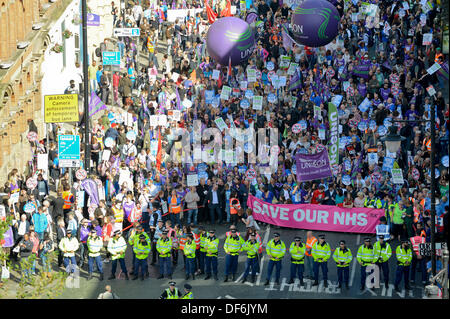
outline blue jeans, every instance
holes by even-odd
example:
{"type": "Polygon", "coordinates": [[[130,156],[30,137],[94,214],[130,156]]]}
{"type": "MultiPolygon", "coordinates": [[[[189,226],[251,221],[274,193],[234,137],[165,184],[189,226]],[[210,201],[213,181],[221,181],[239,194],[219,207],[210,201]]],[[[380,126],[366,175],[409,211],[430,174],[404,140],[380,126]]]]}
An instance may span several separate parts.
{"type": "Polygon", "coordinates": [[[348,266],[346,267],[337,267],[338,279],[338,283],[340,284],[344,284],[342,283],[348,284],[349,282],[349,268],[348,266]]]}
{"type": "Polygon", "coordinates": [[[69,269],[68,268],[69,264],[71,264],[70,272],[72,272],[73,273],[76,266],[76,261],[75,256],[71,256],[73,257],[65,257],[63,258],[64,268],[65,266],[67,273],[69,269]]]}
{"type": "Polygon", "coordinates": [[[296,264],[291,262],[290,273],[290,279],[294,279],[296,276],[297,275],[300,280],[303,280],[304,266],[304,264],[296,264]]]}
{"type": "Polygon", "coordinates": [[[186,257],[185,265],[185,269],[186,275],[190,275],[190,274],[194,275],[195,271],[195,258],[188,258],[186,257]]]}
{"type": "Polygon", "coordinates": [[[227,276],[230,274],[236,274],[237,270],[238,262],[238,255],[231,255],[227,254],[226,256],[225,275],[227,276]]]}
{"type": "Polygon", "coordinates": [[[119,262],[123,273],[127,274],[127,271],[125,262],[124,258],[117,258],[119,259],[112,260],[112,267],[111,274],[115,276],[116,271],[117,267],[117,263],[119,262]]]}
{"type": "Polygon", "coordinates": [[[87,251],[88,253],[87,243],[80,243],[80,262],[83,263],[85,262],[87,251]]]}
{"type": "Polygon", "coordinates": [[[218,265],[217,256],[205,256],[205,261],[206,271],[205,269],[206,274],[210,275],[212,270],[212,274],[217,275],[218,271],[218,265]]]}
{"type": "Polygon", "coordinates": [[[41,259],[44,273],[45,272],[51,272],[51,266],[49,262],[48,261],[47,262],[48,258],[47,254],[43,253],[42,255],[41,253],[41,259]]]}
{"type": "Polygon", "coordinates": [[[229,201],[228,199],[225,209],[226,213],[226,217],[227,223],[229,223],[231,218],[230,212],[230,208],[229,201]]]}
{"type": "Polygon", "coordinates": [[[136,270],[134,272],[136,277],[139,273],[139,268],[141,271],[141,276],[143,276],[147,273],[148,269],[147,258],[141,259],[136,258],[135,269],[136,270]]]}
{"type": "Polygon", "coordinates": [[[172,266],[171,257],[161,257],[160,255],[159,260],[160,274],[163,275],[171,275],[172,273],[172,266]]]}
{"type": "Polygon", "coordinates": [[[311,278],[315,277],[314,276],[314,261],[312,256],[309,256],[305,255],[306,269],[307,275],[311,278]]]}
{"type": "Polygon", "coordinates": [[[210,204],[209,208],[210,210],[210,214],[211,224],[214,224],[215,222],[215,213],[217,213],[218,219],[218,223],[221,223],[222,221],[222,216],[220,208],[221,207],[217,204],[210,204]]]}
{"type": "Polygon", "coordinates": [[[270,260],[269,259],[268,268],[266,280],[269,281],[270,281],[274,266],[276,269],[276,281],[279,281],[281,272],[282,265],[281,260],[278,261],[270,260]]]}
{"type": "MultiPolygon", "coordinates": [[[[30,276],[32,272],[31,269],[27,268],[23,268],[22,271],[22,275],[26,277],[29,277],[30,276]]],[[[29,257],[22,257],[21,260],[27,261],[29,257]]]]}
{"type": "Polygon", "coordinates": [[[198,209],[191,209],[188,211],[187,218],[187,224],[189,225],[191,222],[191,216],[193,221],[194,225],[197,225],[197,221],[198,209]]]}
{"type": "Polygon", "coordinates": [[[171,221],[173,226],[177,225],[177,224],[181,225],[180,217],[180,213],[175,214],[171,213],[170,216],[171,221]]]}
{"type": "Polygon", "coordinates": [[[314,270],[314,280],[317,281],[318,281],[319,273],[319,268],[323,269],[322,270],[323,278],[323,280],[327,281],[328,279],[327,275],[328,271],[327,262],[314,262],[313,268],[314,270]]]}
{"type": "Polygon", "coordinates": [[[43,241],[44,237],[44,232],[36,232],[37,235],[39,239],[39,241],[43,241]]]}
{"type": "Polygon", "coordinates": [[[257,256],[253,258],[247,258],[246,265],[246,266],[243,277],[246,278],[250,272],[250,268],[252,276],[256,276],[256,274],[259,270],[259,265],[257,256]]]}
{"type": "Polygon", "coordinates": [[[206,252],[204,252],[198,251],[198,259],[199,269],[202,273],[205,272],[205,262],[206,252]]]}
{"type": "Polygon", "coordinates": [[[426,263],[424,258],[422,256],[422,259],[418,259],[413,257],[411,265],[411,280],[415,282],[416,268],[417,265],[419,265],[420,270],[421,268],[422,276],[422,281],[425,282],[427,281],[426,272],[426,263]]]}
{"type": "Polygon", "coordinates": [[[409,274],[410,266],[404,266],[398,265],[397,267],[395,281],[395,285],[396,287],[401,283],[402,279],[402,275],[403,275],[405,283],[405,286],[408,285],[409,274]]]}
{"type": "Polygon", "coordinates": [[[93,257],[89,256],[88,259],[88,268],[90,275],[93,271],[94,263],[95,260],[95,263],[100,274],[103,274],[103,268],[101,256],[99,255],[100,256],[93,257]]]}

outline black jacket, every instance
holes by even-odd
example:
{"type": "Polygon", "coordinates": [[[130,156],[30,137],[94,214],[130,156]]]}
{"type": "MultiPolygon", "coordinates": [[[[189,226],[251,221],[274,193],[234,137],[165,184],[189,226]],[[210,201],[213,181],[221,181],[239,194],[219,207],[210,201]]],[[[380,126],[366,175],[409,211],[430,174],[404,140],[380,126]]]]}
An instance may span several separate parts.
{"type": "Polygon", "coordinates": [[[26,247],[20,246],[20,257],[23,258],[29,257],[31,255],[33,247],[33,242],[30,240],[27,241],[23,240],[22,240],[19,245],[20,245],[24,244],[25,246],[26,247]]]}

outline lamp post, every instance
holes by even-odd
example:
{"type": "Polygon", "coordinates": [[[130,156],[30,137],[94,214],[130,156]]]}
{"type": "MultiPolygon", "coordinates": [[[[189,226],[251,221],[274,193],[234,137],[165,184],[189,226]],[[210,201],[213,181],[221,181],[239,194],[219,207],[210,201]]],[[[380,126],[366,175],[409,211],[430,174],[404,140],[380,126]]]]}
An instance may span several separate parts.
{"type": "Polygon", "coordinates": [[[84,167],[88,174],[90,173],[90,154],[89,131],[89,104],[88,99],[89,97],[88,92],[89,88],[88,69],[88,59],[87,28],[87,9],[86,0],[81,0],[82,18],[82,32],[83,54],[83,73],[84,89],[83,93],[84,99],[84,123],[85,127],[84,134],[84,141],[85,149],[84,156],[85,154],[84,163],[84,167]]]}
{"type": "MultiPolygon", "coordinates": [[[[435,174],[435,131],[436,127],[435,120],[435,104],[431,102],[431,111],[430,120],[394,120],[391,122],[397,123],[430,122],[431,140],[430,161],[431,161],[430,165],[431,185],[430,189],[431,191],[431,199],[430,197],[431,205],[431,229],[430,233],[431,249],[431,253],[432,273],[434,277],[436,274],[436,251],[435,228],[436,209],[435,204],[435,185],[436,181],[435,174]]],[[[406,138],[396,133],[398,128],[394,125],[389,126],[389,135],[380,139],[385,142],[386,147],[390,152],[395,153],[401,148],[401,142],[406,138]]]]}

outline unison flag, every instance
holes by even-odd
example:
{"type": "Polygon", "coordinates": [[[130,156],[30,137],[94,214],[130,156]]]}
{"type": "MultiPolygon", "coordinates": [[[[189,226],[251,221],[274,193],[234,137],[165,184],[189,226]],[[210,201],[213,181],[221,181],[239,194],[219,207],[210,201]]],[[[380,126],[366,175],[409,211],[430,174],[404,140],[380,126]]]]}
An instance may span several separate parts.
{"type": "Polygon", "coordinates": [[[294,41],[290,36],[288,32],[288,30],[286,25],[285,23],[282,27],[282,33],[283,47],[288,51],[293,48],[295,42],[294,41]]]}
{"type": "Polygon", "coordinates": [[[331,168],[327,150],[323,149],[321,152],[314,154],[308,154],[296,153],[296,160],[297,178],[299,182],[309,181],[313,180],[326,178],[332,176],[331,168]]]}
{"type": "Polygon", "coordinates": [[[107,108],[106,106],[101,100],[95,93],[96,92],[92,91],[89,103],[89,117],[91,117],[99,111],[100,111],[107,108]]]}
{"type": "Polygon", "coordinates": [[[294,74],[291,78],[290,83],[288,90],[291,91],[297,89],[301,89],[302,85],[300,71],[299,73],[297,69],[294,74]]]}
{"type": "Polygon", "coordinates": [[[436,71],[436,73],[438,77],[442,77],[444,81],[448,81],[449,79],[449,73],[448,62],[444,62],[446,63],[441,64],[441,68],[440,69],[436,71]]]}
{"type": "Polygon", "coordinates": [[[339,126],[337,106],[333,103],[328,103],[328,118],[330,130],[330,136],[328,149],[330,164],[332,168],[336,165],[339,165],[339,140],[338,136],[339,132],[338,130],[339,126]]]}
{"type": "Polygon", "coordinates": [[[369,76],[370,64],[361,64],[357,66],[353,69],[353,74],[359,77],[362,77],[366,79],[369,79],[369,76]]]}

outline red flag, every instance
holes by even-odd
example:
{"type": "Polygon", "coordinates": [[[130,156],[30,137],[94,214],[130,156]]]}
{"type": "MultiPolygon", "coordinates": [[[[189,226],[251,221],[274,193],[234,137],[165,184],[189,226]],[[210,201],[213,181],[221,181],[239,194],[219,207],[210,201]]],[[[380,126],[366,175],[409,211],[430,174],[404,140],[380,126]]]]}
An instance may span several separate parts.
{"type": "Polygon", "coordinates": [[[160,170],[162,159],[162,150],[161,133],[161,129],[159,129],[158,136],[158,146],[156,160],[156,166],[157,170],[160,170]]]}
{"type": "Polygon", "coordinates": [[[206,3],[206,8],[208,20],[210,24],[214,23],[217,16],[217,15],[209,5],[206,1],[205,5],[206,3]]]}
{"type": "Polygon", "coordinates": [[[227,74],[227,83],[229,80],[229,78],[232,74],[231,58],[231,54],[229,57],[228,71],[227,74]]]}
{"type": "Polygon", "coordinates": [[[230,0],[227,0],[226,6],[225,7],[222,11],[221,13],[221,17],[228,17],[232,16],[231,11],[231,4],[230,0]]]}

